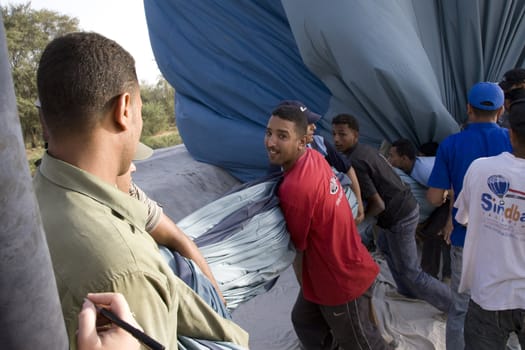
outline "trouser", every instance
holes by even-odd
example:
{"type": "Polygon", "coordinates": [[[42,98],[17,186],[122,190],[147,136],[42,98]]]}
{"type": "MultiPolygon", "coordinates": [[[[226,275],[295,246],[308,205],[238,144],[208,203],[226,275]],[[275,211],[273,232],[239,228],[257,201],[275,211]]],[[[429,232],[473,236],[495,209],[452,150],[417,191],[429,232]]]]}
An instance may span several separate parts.
{"type": "Polygon", "coordinates": [[[411,213],[404,218],[402,218],[388,228],[380,228],[378,234],[378,246],[384,254],[392,275],[400,293],[409,297],[415,297],[426,301],[440,310],[444,312],[448,312],[451,305],[451,295],[450,288],[445,284],[422,271],[418,258],[417,248],[415,238],[415,233],[419,215],[419,208],[417,207],[411,213]]]}
{"type": "Polygon", "coordinates": [[[461,278],[463,247],[456,246],[452,246],[450,251],[451,261],[451,281],[450,285],[452,293],[452,307],[447,317],[446,330],[446,350],[463,350],[465,346],[463,332],[466,313],[470,296],[466,293],[458,293],[458,289],[461,278]]]}
{"type": "Polygon", "coordinates": [[[371,301],[372,286],[367,292],[358,298],[341,305],[333,306],[324,306],[305,300],[300,290],[292,312],[292,322],[296,333],[302,345],[306,350],[337,349],[337,345],[341,349],[372,350],[393,349],[382,337],[376,325],[371,301]]]}
{"type": "Polygon", "coordinates": [[[465,320],[464,337],[466,350],[502,350],[506,348],[508,338],[512,331],[516,333],[522,348],[525,348],[525,309],[520,309],[497,311],[489,311],[482,308],[472,300],[470,300],[465,320]]]}
{"type": "Polygon", "coordinates": [[[450,258],[450,246],[446,243],[441,235],[437,235],[423,239],[422,248],[421,264],[422,270],[436,278],[438,278],[441,262],[442,260],[442,278],[449,277],[451,276],[450,258]]]}

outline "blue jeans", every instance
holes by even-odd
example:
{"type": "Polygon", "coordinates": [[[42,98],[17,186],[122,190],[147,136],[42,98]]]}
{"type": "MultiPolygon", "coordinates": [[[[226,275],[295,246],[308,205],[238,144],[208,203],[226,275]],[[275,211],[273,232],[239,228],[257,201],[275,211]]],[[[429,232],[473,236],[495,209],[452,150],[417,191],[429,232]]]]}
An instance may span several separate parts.
{"type": "Polygon", "coordinates": [[[374,240],[374,226],[376,225],[377,221],[376,217],[371,216],[367,216],[357,227],[359,233],[361,237],[362,242],[365,247],[369,248],[373,246],[374,240]]]}
{"type": "Polygon", "coordinates": [[[447,318],[446,329],[446,350],[463,350],[465,347],[463,332],[464,327],[465,317],[467,311],[470,295],[466,293],[458,293],[458,289],[461,277],[462,263],[463,247],[456,246],[452,246],[450,251],[451,261],[451,283],[450,285],[452,293],[452,306],[447,318]]]}
{"type": "Polygon", "coordinates": [[[514,332],[517,334],[519,342],[524,349],[525,345],[525,310],[521,309],[497,311],[488,311],[483,309],[477,304],[470,299],[465,321],[464,337],[466,346],[465,350],[505,350],[510,333],[514,332]]]}
{"type": "Polygon", "coordinates": [[[419,213],[419,208],[416,207],[409,215],[399,220],[389,228],[380,228],[378,234],[378,246],[385,256],[387,262],[400,293],[409,297],[413,297],[424,300],[438,309],[444,312],[448,312],[451,304],[451,293],[449,287],[435,278],[422,271],[418,258],[415,236],[416,227],[418,223],[419,213]]]}

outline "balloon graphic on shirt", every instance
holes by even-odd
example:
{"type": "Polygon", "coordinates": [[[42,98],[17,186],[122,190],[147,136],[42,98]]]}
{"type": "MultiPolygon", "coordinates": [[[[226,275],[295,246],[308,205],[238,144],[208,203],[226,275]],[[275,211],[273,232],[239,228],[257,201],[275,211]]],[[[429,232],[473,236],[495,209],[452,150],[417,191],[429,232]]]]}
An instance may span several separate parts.
{"type": "Polygon", "coordinates": [[[493,175],[488,178],[487,183],[489,188],[494,194],[500,198],[500,200],[499,204],[502,205],[504,204],[503,198],[508,191],[510,187],[510,183],[504,176],[500,175],[493,175]]]}

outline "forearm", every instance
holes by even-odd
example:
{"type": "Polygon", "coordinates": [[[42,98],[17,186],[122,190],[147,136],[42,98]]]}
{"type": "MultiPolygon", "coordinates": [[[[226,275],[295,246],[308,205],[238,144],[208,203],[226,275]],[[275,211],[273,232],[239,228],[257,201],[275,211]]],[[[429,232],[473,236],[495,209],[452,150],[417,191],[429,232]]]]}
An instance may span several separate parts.
{"type": "Polygon", "coordinates": [[[385,210],[385,206],[384,202],[377,192],[375,194],[371,196],[367,199],[367,203],[365,213],[365,217],[370,217],[368,216],[374,217],[380,214],[385,210]]]}
{"type": "Polygon", "coordinates": [[[163,215],[159,223],[150,233],[156,242],[169,248],[176,251],[183,256],[194,261],[203,273],[211,282],[221,298],[224,301],[221,291],[206,260],[194,242],[185,234],[180,229],[173,221],[163,214],[163,215]]]}
{"type": "MultiPolygon", "coordinates": [[[[441,206],[444,202],[446,198],[446,196],[447,190],[436,188],[432,188],[432,187],[427,190],[426,197],[429,203],[436,207],[441,206]]],[[[448,191],[452,192],[451,190],[448,191]]]]}
{"type": "Polygon", "coordinates": [[[364,207],[361,195],[361,192],[358,180],[354,169],[351,167],[348,172],[347,174],[349,177],[351,181],[351,185],[350,186],[356,197],[358,206],[358,217],[354,219],[356,219],[356,224],[359,224],[364,219],[365,213],[364,207]]]}

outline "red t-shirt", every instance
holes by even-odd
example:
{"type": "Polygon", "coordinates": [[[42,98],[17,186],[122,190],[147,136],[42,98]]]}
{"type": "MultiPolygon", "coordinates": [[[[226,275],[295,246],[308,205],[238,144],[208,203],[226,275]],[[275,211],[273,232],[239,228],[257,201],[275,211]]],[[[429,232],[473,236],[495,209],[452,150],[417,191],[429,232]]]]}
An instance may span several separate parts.
{"type": "Polygon", "coordinates": [[[330,306],[342,304],[355,299],[364,293],[371,285],[379,272],[379,268],[363,244],[357,230],[350,207],[340,184],[329,165],[318,151],[307,149],[290,170],[286,171],[278,192],[281,207],[293,242],[298,250],[303,252],[302,290],[305,299],[318,304],[330,306]]]}

